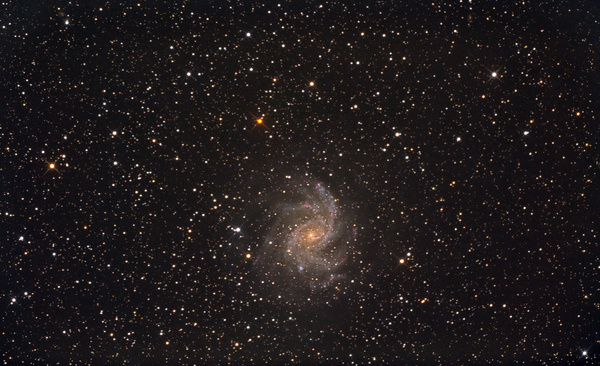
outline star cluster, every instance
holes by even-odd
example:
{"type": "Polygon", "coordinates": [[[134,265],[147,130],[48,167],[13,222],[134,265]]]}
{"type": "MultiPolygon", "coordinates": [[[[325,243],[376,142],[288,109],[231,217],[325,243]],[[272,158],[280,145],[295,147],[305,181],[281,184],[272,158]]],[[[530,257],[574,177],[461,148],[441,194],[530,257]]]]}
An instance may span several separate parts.
{"type": "Polygon", "coordinates": [[[0,255],[0,357],[5,363],[46,364],[288,364],[594,364],[600,355],[599,193],[598,188],[600,10],[594,1],[429,1],[391,1],[361,2],[317,1],[248,2],[212,1],[131,2],[11,1],[0,3],[0,105],[4,115],[0,124],[3,240],[0,255]]]}

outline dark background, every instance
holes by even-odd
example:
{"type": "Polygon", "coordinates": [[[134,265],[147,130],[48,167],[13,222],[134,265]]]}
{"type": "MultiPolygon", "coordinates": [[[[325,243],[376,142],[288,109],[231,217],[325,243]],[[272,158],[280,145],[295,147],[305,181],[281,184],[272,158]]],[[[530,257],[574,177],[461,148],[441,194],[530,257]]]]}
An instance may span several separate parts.
{"type": "Polygon", "coordinates": [[[593,364],[600,348],[598,137],[600,10],[595,1],[465,2],[367,2],[357,5],[321,1],[248,3],[217,1],[116,2],[12,1],[0,3],[0,138],[1,146],[0,357],[7,363],[179,364],[184,363],[355,363],[446,364],[544,363],[593,364]],[[334,296],[330,293],[299,294],[313,297],[313,304],[279,298],[277,287],[264,288],[252,264],[269,226],[270,204],[285,187],[286,176],[303,185],[302,176],[325,184],[358,229],[346,273],[349,283],[334,296]]]}

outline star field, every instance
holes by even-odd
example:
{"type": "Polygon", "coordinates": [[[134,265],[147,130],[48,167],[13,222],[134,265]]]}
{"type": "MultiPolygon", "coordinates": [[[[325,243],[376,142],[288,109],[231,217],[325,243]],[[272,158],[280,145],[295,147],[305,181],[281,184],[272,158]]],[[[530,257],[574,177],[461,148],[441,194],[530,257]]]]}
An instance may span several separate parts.
{"type": "Polygon", "coordinates": [[[599,88],[600,9],[595,1],[487,2],[464,0],[443,2],[397,1],[358,2],[318,1],[268,2],[205,1],[95,2],[71,1],[6,1],[0,3],[1,163],[0,358],[7,364],[362,364],[445,365],[452,364],[593,365],[600,358],[599,161],[599,88]]]}

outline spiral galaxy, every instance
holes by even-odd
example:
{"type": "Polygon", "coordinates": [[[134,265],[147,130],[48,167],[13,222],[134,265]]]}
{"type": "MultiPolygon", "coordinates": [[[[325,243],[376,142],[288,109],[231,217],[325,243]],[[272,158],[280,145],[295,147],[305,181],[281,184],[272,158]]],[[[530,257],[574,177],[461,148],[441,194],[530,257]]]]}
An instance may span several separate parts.
{"type": "Polygon", "coordinates": [[[352,231],[351,224],[328,188],[323,183],[307,183],[284,193],[270,210],[270,223],[259,249],[259,255],[255,264],[265,284],[290,294],[297,294],[304,290],[319,291],[335,286],[346,277],[345,265],[350,254],[352,231]]]}

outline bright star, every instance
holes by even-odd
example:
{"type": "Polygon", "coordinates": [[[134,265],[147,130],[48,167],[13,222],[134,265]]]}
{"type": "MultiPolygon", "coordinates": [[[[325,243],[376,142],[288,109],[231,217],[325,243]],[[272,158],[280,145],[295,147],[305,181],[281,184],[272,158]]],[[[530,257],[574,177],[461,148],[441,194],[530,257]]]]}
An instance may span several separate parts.
{"type": "Polygon", "coordinates": [[[58,162],[58,159],[53,162],[47,161],[46,161],[48,168],[46,171],[42,176],[42,177],[46,175],[47,173],[51,171],[55,171],[59,173],[59,174],[63,174],[57,169],[56,164],[57,160],[58,162]]]}

